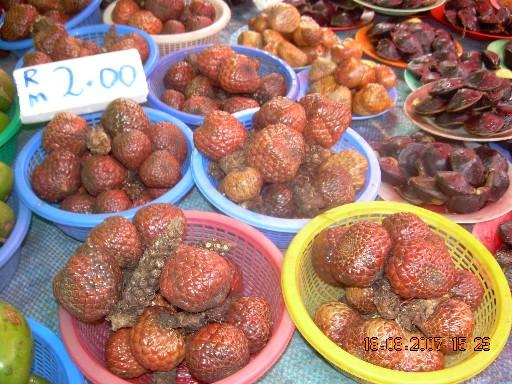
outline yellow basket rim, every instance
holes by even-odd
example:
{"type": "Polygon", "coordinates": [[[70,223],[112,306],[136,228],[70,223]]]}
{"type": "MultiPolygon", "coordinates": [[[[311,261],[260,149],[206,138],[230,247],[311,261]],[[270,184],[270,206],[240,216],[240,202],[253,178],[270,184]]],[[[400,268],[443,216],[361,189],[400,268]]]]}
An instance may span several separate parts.
{"type": "Polygon", "coordinates": [[[488,250],[470,233],[461,226],[438,214],[423,208],[404,203],[377,201],[348,204],[328,211],[316,217],[301,229],[292,241],[286,253],[282,268],[281,281],[284,299],[289,313],[298,330],[313,347],[318,352],[333,365],[352,375],[369,382],[385,384],[402,384],[419,383],[441,384],[462,382],[478,374],[490,365],[500,354],[507,342],[512,326],[512,309],[512,299],[509,287],[501,268],[488,250]],[[494,330],[490,336],[491,351],[476,353],[452,367],[432,372],[406,372],[387,369],[364,361],[343,350],[323,334],[313,321],[301,300],[297,300],[300,295],[298,282],[299,273],[296,255],[301,254],[304,246],[322,229],[335,223],[341,219],[360,214],[378,213],[391,214],[399,212],[408,212],[415,213],[430,224],[444,230],[465,244],[486,271],[495,284],[497,313],[494,330]]]}

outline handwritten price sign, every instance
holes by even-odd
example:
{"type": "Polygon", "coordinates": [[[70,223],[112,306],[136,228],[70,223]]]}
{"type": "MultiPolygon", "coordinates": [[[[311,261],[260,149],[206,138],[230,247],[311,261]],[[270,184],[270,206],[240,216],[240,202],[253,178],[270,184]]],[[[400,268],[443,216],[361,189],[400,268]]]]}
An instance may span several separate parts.
{"type": "Polygon", "coordinates": [[[130,49],[121,51],[108,53],[18,69],[13,74],[19,96],[21,121],[25,123],[32,123],[48,121],[58,112],[66,111],[77,114],[89,113],[104,110],[111,100],[121,97],[130,98],[140,103],[145,102],[148,94],[148,86],[140,57],[136,49],[130,49]]]}

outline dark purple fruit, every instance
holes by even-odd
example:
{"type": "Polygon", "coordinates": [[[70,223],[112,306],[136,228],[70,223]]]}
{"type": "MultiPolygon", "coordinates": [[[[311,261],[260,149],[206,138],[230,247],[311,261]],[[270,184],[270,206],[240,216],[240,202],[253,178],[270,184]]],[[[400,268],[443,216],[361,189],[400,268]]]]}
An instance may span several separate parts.
{"type": "Polygon", "coordinates": [[[417,175],[418,173],[416,164],[422,152],[426,145],[419,143],[410,144],[399,153],[398,160],[399,166],[408,178],[417,175]]]}
{"type": "Polygon", "coordinates": [[[502,240],[502,241],[506,243],[507,245],[512,246],[512,220],[509,220],[504,222],[499,225],[499,233],[502,240]]]}
{"type": "Polygon", "coordinates": [[[492,170],[503,170],[508,173],[508,162],[506,158],[499,152],[486,146],[481,145],[475,149],[475,153],[479,156],[483,163],[483,164],[487,171],[492,170]]]}
{"type": "Polygon", "coordinates": [[[389,36],[390,32],[394,30],[396,28],[396,24],[394,23],[385,22],[381,22],[376,24],[370,29],[368,33],[368,37],[372,39],[378,39],[389,36]]]}
{"type": "Polygon", "coordinates": [[[419,162],[417,163],[419,175],[435,176],[439,171],[444,171],[448,170],[448,158],[452,152],[452,146],[448,144],[444,143],[438,142],[426,146],[422,152],[420,156],[419,162]]]}
{"type": "Polygon", "coordinates": [[[466,81],[466,86],[481,91],[491,91],[501,86],[502,82],[502,79],[498,78],[495,74],[486,70],[479,70],[474,72],[469,75],[466,81]]]}
{"type": "Polygon", "coordinates": [[[512,103],[508,102],[501,102],[496,105],[496,111],[501,114],[506,115],[512,115],[512,103]]]}
{"type": "Polygon", "coordinates": [[[474,14],[472,13],[470,9],[462,9],[457,12],[457,16],[459,21],[465,29],[472,31],[478,31],[479,29],[478,24],[478,20],[474,14]]]}
{"type": "Polygon", "coordinates": [[[481,60],[482,60],[480,51],[464,51],[460,57],[460,60],[463,62],[470,61],[476,63],[481,67],[481,60]]]}
{"type": "Polygon", "coordinates": [[[508,245],[504,245],[497,250],[494,256],[495,256],[496,260],[501,267],[504,268],[508,267],[512,267],[512,249],[510,249],[508,245]]]}
{"type": "Polygon", "coordinates": [[[376,50],[376,51],[378,55],[388,60],[397,61],[401,59],[401,56],[397,48],[393,42],[389,39],[385,38],[380,40],[379,41],[377,45],[376,50]]]}
{"type": "Polygon", "coordinates": [[[512,69],[512,41],[510,41],[505,45],[504,50],[504,64],[507,68],[512,69]]]}
{"type": "Polygon", "coordinates": [[[467,182],[463,174],[459,172],[449,171],[439,172],[436,177],[437,185],[442,192],[448,196],[452,196],[472,194],[476,193],[476,189],[467,182]]]}
{"type": "Polygon", "coordinates": [[[485,168],[481,160],[473,150],[468,148],[457,148],[449,157],[449,163],[452,171],[459,172],[462,174],[468,183],[476,187],[482,185],[484,182],[485,172],[485,168]]]}
{"type": "Polygon", "coordinates": [[[396,158],[390,157],[382,157],[378,159],[381,171],[383,181],[393,186],[400,186],[406,183],[406,178],[401,169],[396,158]]]}
{"type": "Polygon", "coordinates": [[[453,196],[449,199],[446,205],[449,210],[453,212],[462,214],[475,212],[479,210],[484,206],[488,199],[489,193],[489,187],[479,187],[474,194],[463,195],[453,196]]]}
{"type": "Polygon", "coordinates": [[[419,205],[423,204],[424,202],[417,194],[415,190],[411,185],[409,181],[405,184],[405,185],[399,188],[396,188],[397,192],[399,193],[401,197],[407,201],[412,204],[419,205]]]}
{"type": "Polygon", "coordinates": [[[435,72],[428,72],[421,76],[420,80],[421,84],[427,84],[431,82],[439,80],[441,77],[441,75],[439,73],[435,72]]]}
{"type": "Polygon", "coordinates": [[[408,180],[407,184],[424,203],[434,205],[441,205],[445,204],[448,198],[438,187],[436,183],[436,178],[427,176],[415,176],[417,177],[412,177],[408,180]]]}
{"type": "Polygon", "coordinates": [[[413,54],[418,53],[422,54],[422,46],[420,42],[410,31],[402,29],[396,29],[391,32],[391,39],[392,41],[400,52],[408,54],[413,54]]]}
{"type": "Polygon", "coordinates": [[[385,156],[390,156],[395,158],[399,158],[398,157],[401,151],[414,141],[408,136],[394,136],[384,140],[381,147],[382,155],[385,156]]]}
{"type": "Polygon", "coordinates": [[[467,111],[463,111],[461,112],[442,112],[441,114],[437,115],[435,119],[435,123],[440,125],[446,128],[451,128],[456,129],[463,125],[463,123],[471,117],[471,113],[467,111]]]}
{"type": "Polygon", "coordinates": [[[510,182],[508,174],[505,170],[501,169],[492,170],[488,173],[485,185],[487,187],[490,189],[488,200],[492,202],[498,201],[505,193],[509,189],[510,182]]]}
{"type": "Polygon", "coordinates": [[[503,116],[497,114],[492,112],[485,112],[480,115],[476,115],[469,119],[464,123],[464,127],[466,131],[472,134],[480,136],[490,136],[498,132],[504,128],[505,122],[503,116]]]}
{"type": "Polygon", "coordinates": [[[444,13],[447,20],[453,25],[458,26],[457,12],[455,10],[451,9],[445,9],[445,13],[444,13]]]}
{"type": "Polygon", "coordinates": [[[500,59],[498,55],[494,52],[488,50],[484,50],[482,53],[482,57],[485,67],[490,70],[495,70],[499,69],[500,65],[500,59]]]}
{"type": "Polygon", "coordinates": [[[435,97],[429,96],[424,99],[414,106],[415,113],[422,115],[434,115],[443,112],[446,108],[448,104],[447,100],[440,97],[435,97]]]}
{"type": "Polygon", "coordinates": [[[449,60],[443,60],[438,63],[436,67],[437,71],[444,77],[454,77],[459,75],[459,67],[458,69],[459,64],[457,61],[449,60]]]}
{"type": "Polygon", "coordinates": [[[455,92],[464,86],[465,79],[461,78],[446,78],[436,81],[433,85],[429,92],[430,96],[446,96],[455,92]]]}
{"type": "Polygon", "coordinates": [[[483,96],[483,92],[467,88],[462,88],[457,91],[450,100],[448,104],[444,109],[448,112],[458,112],[467,109],[477,103],[483,96]]]}

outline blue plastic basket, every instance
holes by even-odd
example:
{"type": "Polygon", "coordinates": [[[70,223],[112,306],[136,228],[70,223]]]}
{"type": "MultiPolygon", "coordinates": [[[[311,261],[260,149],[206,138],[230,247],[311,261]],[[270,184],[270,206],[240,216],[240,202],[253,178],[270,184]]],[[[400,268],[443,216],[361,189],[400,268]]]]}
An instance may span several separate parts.
{"type": "Polygon", "coordinates": [[[28,324],[32,332],[34,343],[34,357],[32,373],[41,377],[53,384],[84,384],[85,380],[83,376],[70,358],[61,340],[51,331],[47,327],[32,319],[26,318],[28,324]]]}
{"type": "MultiPolygon", "coordinates": [[[[261,231],[281,249],[285,249],[299,230],[307,223],[310,219],[288,219],[272,217],[253,212],[241,207],[224,196],[217,189],[217,180],[209,174],[208,167],[210,160],[195,149],[192,155],[192,171],[195,182],[198,188],[208,201],[223,213],[248,224],[261,231]]],[[[381,182],[381,173],[377,158],[374,151],[364,139],[349,127],[341,139],[331,148],[335,153],[348,149],[353,149],[364,155],[368,162],[368,169],[364,186],[356,195],[356,202],[372,201],[376,198],[381,182]]]]}
{"type": "MultiPolygon", "coordinates": [[[[157,109],[161,110],[174,116],[191,126],[196,127],[202,124],[204,118],[203,116],[186,113],[170,107],[161,101],[159,97],[165,90],[163,80],[167,71],[173,63],[183,60],[192,53],[199,52],[212,45],[203,45],[176,52],[164,57],[159,61],[148,79],[149,93],[148,99],[150,104],[157,109]]],[[[282,74],[286,79],[288,91],[286,97],[296,101],[299,90],[299,84],[296,74],[290,66],[280,59],[261,50],[237,45],[231,45],[234,51],[260,60],[260,66],[259,73],[263,76],[275,72],[282,74]]],[[[245,124],[252,121],[252,116],[257,109],[254,108],[243,111],[236,116],[245,124]]]]}
{"type": "MultiPolygon", "coordinates": [[[[39,198],[31,188],[31,175],[33,170],[46,157],[46,151],[40,146],[44,129],[40,129],[25,145],[19,154],[14,167],[15,173],[18,178],[15,187],[23,203],[35,213],[52,222],[64,232],[77,240],[84,241],[91,229],[110,216],[122,216],[131,220],[140,207],[116,213],[94,214],[80,214],[62,210],[58,206],[50,204],[39,198]]],[[[181,168],[182,178],[171,190],[151,202],[171,203],[176,204],[190,191],[194,184],[192,175],[190,158],[193,148],[192,132],[184,123],[165,113],[148,108],[144,108],[152,123],[164,121],[169,122],[180,128],[187,141],[188,155],[181,168]]],[[[98,112],[82,116],[90,125],[99,123],[102,113],[98,112]]]]}
{"type": "MultiPolygon", "coordinates": [[[[144,71],[147,77],[151,73],[159,58],[159,52],[158,47],[153,39],[148,34],[143,31],[133,27],[122,25],[115,25],[116,31],[119,35],[123,35],[134,32],[142,36],[148,44],[149,48],[149,54],[148,58],[144,64],[144,71]]],[[[70,30],[69,33],[71,36],[85,40],[93,41],[102,47],[104,38],[112,26],[110,25],[101,24],[97,25],[94,25],[82,27],[70,30]]],[[[23,67],[24,61],[22,56],[16,64],[15,69],[23,67]]]]}
{"type": "Polygon", "coordinates": [[[13,207],[16,217],[16,223],[8,239],[0,248],[0,292],[5,289],[14,275],[18,266],[21,256],[21,245],[27,234],[31,220],[31,214],[29,209],[21,203],[20,199],[18,199],[15,193],[12,193],[8,201],[9,206],[13,207]]]}
{"type": "MultiPolygon", "coordinates": [[[[67,30],[77,27],[97,24],[101,24],[101,14],[100,5],[102,0],[92,0],[87,7],[73,17],[64,25],[67,30]]],[[[29,38],[11,42],[0,39],[0,49],[11,51],[20,58],[29,48],[33,47],[33,40],[29,38]]],[[[0,25],[3,25],[3,15],[0,19],[0,25]]]]}

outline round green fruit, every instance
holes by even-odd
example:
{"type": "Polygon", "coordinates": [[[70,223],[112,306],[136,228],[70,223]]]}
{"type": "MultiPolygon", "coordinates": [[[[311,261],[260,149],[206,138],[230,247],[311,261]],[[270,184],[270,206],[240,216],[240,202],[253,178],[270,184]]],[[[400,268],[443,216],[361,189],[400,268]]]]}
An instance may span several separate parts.
{"type": "Polygon", "coordinates": [[[12,191],[14,179],[12,169],[6,164],[0,161],[0,201],[6,201],[12,191]]]}
{"type": "MultiPolygon", "coordinates": [[[[15,217],[14,212],[11,207],[10,207],[4,202],[0,200],[0,246],[6,241],[10,234],[14,226],[15,222],[15,217]]],[[[0,343],[1,343],[1,334],[0,336],[0,343]]],[[[0,344],[0,351],[2,346],[1,344],[0,344]]],[[[4,383],[1,381],[0,379],[0,383],[4,383]]],[[[1,367],[1,360],[0,365],[1,367]]],[[[0,377],[1,380],[1,374],[0,377]]]]}
{"type": "Polygon", "coordinates": [[[33,375],[31,375],[29,379],[28,384],[50,384],[47,380],[39,376],[33,375]]]}

